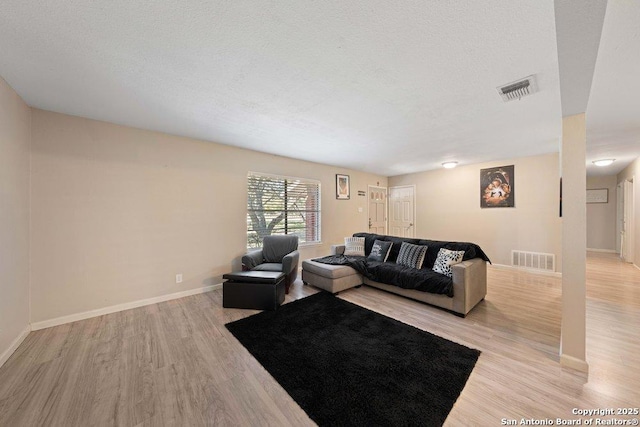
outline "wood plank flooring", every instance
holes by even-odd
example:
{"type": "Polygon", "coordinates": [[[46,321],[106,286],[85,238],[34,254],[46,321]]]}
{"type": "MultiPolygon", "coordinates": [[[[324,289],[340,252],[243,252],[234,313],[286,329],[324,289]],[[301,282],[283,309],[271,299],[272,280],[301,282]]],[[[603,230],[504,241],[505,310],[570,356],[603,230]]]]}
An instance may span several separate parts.
{"type": "MultiPolygon", "coordinates": [[[[223,324],[256,313],[252,310],[222,309],[221,290],[32,332],[0,370],[0,426],[184,426],[188,425],[243,426],[294,426],[315,425],[249,353],[227,331],[223,324]]],[[[589,376],[559,367],[561,281],[557,278],[489,267],[489,291],[485,300],[463,319],[429,306],[365,286],[342,292],[339,297],[483,352],[465,388],[447,420],[446,426],[499,426],[502,419],[579,419],[571,413],[573,408],[640,407],[640,270],[619,261],[614,254],[589,253],[587,271],[587,360],[590,366],[589,376]]],[[[316,293],[317,289],[295,282],[286,302],[316,293]]]]}

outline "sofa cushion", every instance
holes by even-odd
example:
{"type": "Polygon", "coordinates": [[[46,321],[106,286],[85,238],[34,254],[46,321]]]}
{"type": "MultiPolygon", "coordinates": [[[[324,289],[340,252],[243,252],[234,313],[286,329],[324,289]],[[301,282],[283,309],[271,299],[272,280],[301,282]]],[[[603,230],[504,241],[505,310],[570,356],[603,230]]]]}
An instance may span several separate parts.
{"type": "Polygon", "coordinates": [[[367,277],[372,280],[381,283],[390,284],[405,289],[411,289],[438,294],[442,294],[453,298],[453,283],[452,278],[436,273],[432,270],[421,269],[417,269],[389,262],[379,263],[369,261],[368,264],[370,267],[367,277]]]}
{"type": "Polygon", "coordinates": [[[311,260],[304,260],[302,263],[303,270],[307,271],[326,278],[335,279],[348,276],[357,274],[357,271],[351,267],[347,265],[335,265],[322,263],[311,260]]]}
{"type": "Polygon", "coordinates": [[[345,245],[344,256],[365,256],[365,239],[362,237],[345,237],[344,241],[345,245]]]}
{"type": "Polygon", "coordinates": [[[402,241],[396,263],[402,265],[413,268],[420,269],[423,263],[427,249],[427,247],[413,244],[402,241]]]}
{"type": "Polygon", "coordinates": [[[327,277],[331,271],[346,273],[360,274],[373,281],[392,285],[407,289],[414,289],[432,293],[443,294],[453,297],[453,283],[452,278],[433,272],[433,270],[417,269],[389,262],[380,262],[368,260],[364,257],[349,257],[332,255],[311,260],[304,260],[303,265],[303,270],[327,277]],[[329,267],[338,267],[338,269],[333,269],[329,267]]]}
{"type": "Polygon", "coordinates": [[[383,241],[379,240],[375,240],[374,244],[370,253],[367,258],[369,260],[382,262],[387,261],[388,255],[389,257],[390,250],[393,244],[392,242],[383,241]]]}
{"type": "Polygon", "coordinates": [[[440,248],[438,255],[433,267],[433,271],[447,276],[452,277],[451,265],[457,264],[461,262],[464,255],[464,251],[452,251],[444,248],[440,248]]]}
{"type": "Polygon", "coordinates": [[[262,263],[252,269],[254,271],[267,271],[282,272],[283,270],[282,263],[262,263]]]}

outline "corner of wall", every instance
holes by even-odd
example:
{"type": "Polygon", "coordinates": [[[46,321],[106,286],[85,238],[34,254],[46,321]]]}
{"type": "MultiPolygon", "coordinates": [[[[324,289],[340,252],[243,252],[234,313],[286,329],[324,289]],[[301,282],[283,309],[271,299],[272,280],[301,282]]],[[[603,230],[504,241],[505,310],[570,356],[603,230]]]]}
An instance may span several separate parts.
{"type": "Polygon", "coordinates": [[[8,348],[2,353],[0,355],[0,367],[2,367],[22,343],[26,338],[31,331],[31,326],[29,323],[20,333],[10,344],[8,348]]]}
{"type": "Polygon", "coordinates": [[[30,217],[31,211],[30,188],[31,171],[30,167],[31,145],[31,109],[20,96],[4,79],[0,76],[0,151],[0,167],[3,171],[3,207],[0,211],[0,246],[6,251],[0,262],[0,280],[2,284],[2,296],[0,304],[0,365],[4,364],[30,332],[30,217]]]}
{"type": "Polygon", "coordinates": [[[28,210],[29,214],[28,225],[28,273],[27,271],[28,279],[28,312],[29,326],[31,325],[32,317],[31,305],[32,297],[31,268],[32,244],[31,246],[32,232],[32,162],[33,118],[33,108],[29,106],[29,134],[28,138],[29,154],[29,165],[28,186],[29,190],[28,201],[28,210]]]}

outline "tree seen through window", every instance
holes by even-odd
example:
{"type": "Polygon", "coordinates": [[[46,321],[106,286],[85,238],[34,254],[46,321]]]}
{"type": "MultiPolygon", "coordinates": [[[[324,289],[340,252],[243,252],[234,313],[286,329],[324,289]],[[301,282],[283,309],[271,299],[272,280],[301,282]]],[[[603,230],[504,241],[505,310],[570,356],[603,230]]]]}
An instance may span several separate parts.
{"type": "Polygon", "coordinates": [[[282,177],[249,173],[248,178],[247,235],[247,247],[252,248],[258,248],[262,246],[262,241],[265,236],[281,234],[297,235],[300,243],[307,243],[320,241],[320,184],[314,181],[297,178],[282,177]]]}

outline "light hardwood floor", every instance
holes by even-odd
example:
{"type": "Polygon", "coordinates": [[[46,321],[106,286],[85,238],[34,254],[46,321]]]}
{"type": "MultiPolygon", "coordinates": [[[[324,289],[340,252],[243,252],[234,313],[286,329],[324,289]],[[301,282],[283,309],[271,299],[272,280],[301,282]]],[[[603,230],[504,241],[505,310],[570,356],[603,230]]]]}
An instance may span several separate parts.
{"type": "MultiPolygon", "coordinates": [[[[212,292],[33,332],[0,370],[0,426],[100,426],[189,425],[278,426],[314,424],[280,386],[226,330],[225,323],[257,313],[252,310],[222,309],[220,289],[212,292]]],[[[580,419],[571,413],[573,408],[640,407],[640,271],[610,254],[589,253],[587,271],[587,360],[590,366],[590,376],[560,368],[558,352],[560,333],[560,282],[558,278],[490,267],[488,298],[463,319],[423,304],[367,287],[341,292],[340,297],[459,343],[482,350],[482,354],[466,386],[448,418],[447,426],[499,426],[502,419],[580,419]]],[[[297,281],[286,301],[302,298],[318,291],[297,281]]]]}

